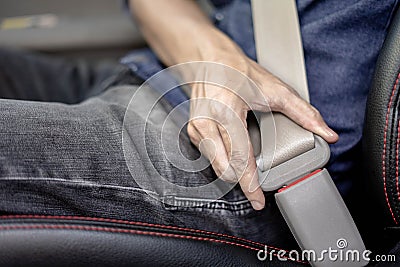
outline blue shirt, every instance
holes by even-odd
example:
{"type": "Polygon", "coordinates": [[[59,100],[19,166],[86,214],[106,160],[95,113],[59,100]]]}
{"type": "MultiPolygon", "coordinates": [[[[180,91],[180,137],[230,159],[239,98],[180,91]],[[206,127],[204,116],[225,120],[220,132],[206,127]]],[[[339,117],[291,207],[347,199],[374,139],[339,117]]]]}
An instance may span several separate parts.
{"type": "MultiPolygon", "coordinates": [[[[361,151],[360,146],[367,96],[377,58],[387,32],[393,12],[399,0],[327,0],[323,1],[307,0],[298,0],[297,4],[300,22],[311,103],[320,111],[327,124],[339,134],[340,140],[335,144],[331,145],[331,158],[327,167],[342,194],[347,194],[351,187],[353,175],[362,175],[360,168],[361,151]]],[[[216,8],[211,18],[216,26],[234,40],[250,58],[256,60],[255,45],[254,41],[250,0],[212,0],[216,8]]],[[[149,48],[133,51],[122,59],[122,63],[128,65],[135,74],[145,80],[164,68],[154,53],[149,48]]],[[[187,96],[178,88],[168,93],[165,97],[173,106],[187,100],[187,96]]]]}

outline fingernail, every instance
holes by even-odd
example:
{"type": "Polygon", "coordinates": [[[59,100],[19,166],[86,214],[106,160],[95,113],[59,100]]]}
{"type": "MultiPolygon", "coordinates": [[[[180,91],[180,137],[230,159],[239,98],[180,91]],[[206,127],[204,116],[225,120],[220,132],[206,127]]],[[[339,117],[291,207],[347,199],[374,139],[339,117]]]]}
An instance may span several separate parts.
{"type": "Polygon", "coordinates": [[[331,129],[327,127],[324,129],[324,133],[325,132],[327,136],[332,137],[336,137],[337,134],[331,129]]]}
{"type": "Polygon", "coordinates": [[[252,202],[251,200],[251,204],[252,206],[255,210],[262,210],[264,208],[264,204],[263,204],[258,201],[253,200],[252,202]]]}

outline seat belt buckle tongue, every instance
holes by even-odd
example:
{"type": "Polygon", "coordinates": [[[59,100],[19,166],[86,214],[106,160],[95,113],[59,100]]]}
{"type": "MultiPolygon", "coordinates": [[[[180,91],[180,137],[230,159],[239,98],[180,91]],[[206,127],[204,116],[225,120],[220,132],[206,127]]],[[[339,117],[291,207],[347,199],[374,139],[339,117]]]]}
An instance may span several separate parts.
{"type": "Polygon", "coordinates": [[[275,195],[275,199],[280,210],[284,218],[302,251],[303,260],[308,260],[312,266],[320,267],[325,266],[365,266],[368,262],[369,251],[367,251],[355,224],[340,194],[326,169],[322,169],[305,176],[282,188],[275,195]]]}
{"type": "Polygon", "coordinates": [[[269,166],[271,162],[263,163],[262,157],[257,157],[257,161],[260,185],[264,191],[273,191],[277,190],[283,186],[290,184],[314,170],[321,168],[326,165],[330,157],[330,152],[329,145],[320,137],[314,134],[315,140],[315,144],[314,148],[298,156],[288,160],[270,169],[263,170],[263,165],[269,166]]]}

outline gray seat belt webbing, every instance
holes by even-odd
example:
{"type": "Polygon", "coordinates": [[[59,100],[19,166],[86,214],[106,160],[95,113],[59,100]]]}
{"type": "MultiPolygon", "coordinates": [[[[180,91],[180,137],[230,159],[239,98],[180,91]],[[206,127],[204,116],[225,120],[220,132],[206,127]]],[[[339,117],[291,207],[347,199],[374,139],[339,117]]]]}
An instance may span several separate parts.
{"type": "MultiPolygon", "coordinates": [[[[309,101],[309,98],[302,43],[296,4],[294,0],[251,0],[254,31],[258,63],[297,91],[304,100],[309,101]]],[[[261,153],[260,158],[262,162],[258,167],[263,171],[267,170],[262,168],[274,167],[314,148],[314,137],[312,133],[299,126],[281,113],[274,113],[273,118],[271,113],[266,113],[261,115],[260,119],[261,143],[261,153]],[[275,134],[276,150],[262,149],[269,146],[265,145],[273,139],[270,134],[275,134]],[[275,122],[276,132],[271,129],[266,129],[267,125],[272,125],[272,119],[275,122]]]]}
{"type": "MultiPolygon", "coordinates": [[[[272,160],[272,167],[271,171],[263,170],[267,175],[267,180],[262,185],[263,189],[280,189],[275,195],[275,199],[281,213],[302,250],[312,251],[319,255],[331,248],[338,249],[345,255],[356,252],[360,255],[366,250],[363,241],[353,220],[326,168],[318,171],[312,163],[318,156],[329,158],[329,147],[321,138],[302,128],[283,115],[267,113],[261,115],[260,121],[261,143],[261,153],[258,164],[259,169],[268,168],[272,160]],[[266,149],[274,131],[268,127],[274,118],[276,129],[276,149],[275,153],[266,149]],[[285,172],[291,172],[294,168],[295,172],[314,171],[308,176],[295,176],[291,183],[287,183],[285,172]],[[277,182],[275,187],[271,187],[271,181],[277,182]],[[341,241],[345,241],[346,245],[341,247],[341,241]],[[321,150],[315,151],[322,143],[321,150]],[[307,155],[314,150],[314,155],[307,155]],[[272,177],[268,176],[275,171],[272,177]],[[268,187],[264,186],[270,182],[268,187]]],[[[309,101],[307,82],[301,36],[296,4],[295,0],[252,0],[253,21],[258,62],[269,71],[294,88],[304,100],[309,101]]],[[[367,258],[334,260],[322,257],[322,259],[307,259],[314,267],[333,266],[365,266],[368,262],[367,258]]]]}

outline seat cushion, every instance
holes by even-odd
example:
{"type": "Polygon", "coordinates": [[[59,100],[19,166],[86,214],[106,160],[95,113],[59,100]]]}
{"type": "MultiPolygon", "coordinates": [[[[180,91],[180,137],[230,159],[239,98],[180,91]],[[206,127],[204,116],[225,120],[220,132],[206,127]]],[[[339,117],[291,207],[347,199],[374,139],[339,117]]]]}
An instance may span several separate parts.
{"type": "Polygon", "coordinates": [[[63,216],[19,215],[11,215],[9,216],[0,216],[0,266],[194,266],[262,266],[266,264],[274,266],[291,266],[306,265],[306,262],[289,260],[285,261],[278,260],[276,253],[282,249],[268,246],[266,250],[272,252],[272,256],[263,261],[258,260],[257,254],[260,250],[264,250],[266,245],[237,237],[200,230],[113,219],[63,216]]]}

